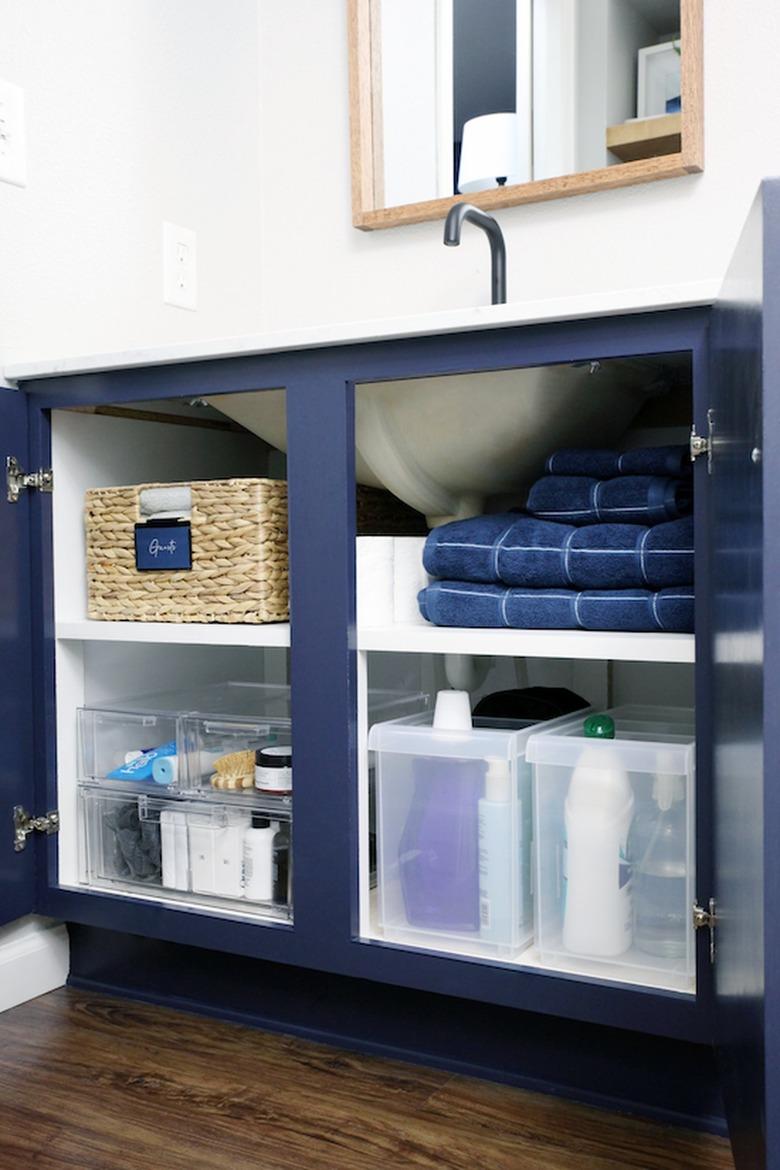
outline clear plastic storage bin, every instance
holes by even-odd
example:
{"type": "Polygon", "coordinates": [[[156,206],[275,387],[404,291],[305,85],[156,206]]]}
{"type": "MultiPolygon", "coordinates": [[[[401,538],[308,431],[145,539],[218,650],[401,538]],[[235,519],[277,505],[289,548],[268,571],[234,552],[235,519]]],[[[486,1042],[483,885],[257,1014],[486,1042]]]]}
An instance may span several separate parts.
{"type": "Polygon", "coordinates": [[[119,791],[93,785],[80,788],[82,823],[81,878],[86,885],[169,899],[189,901],[285,921],[291,919],[291,823],[289,809],[249,809],[236,804],[119,791]]]}
{"type": "Polygon", "coordinates": [[[692,912],[695,890],[694,817],[695,740],[693,711],[683,709],[624,706],[594,717],[568,716],[564,726],[538,728],[528,741],[527,756],[534,769],[535,906],[536,940],[542,965],[605,978],[685,991],[694,991],[695,954],[692,912]]]}
{"type": "Polygon", "coordinates": [[[531,874],[531,770],[525,759],[526,742],[538,724],[475,720],[473,730],[460,732],[433,729],[431,712],[409,718],[375,724],[369,735],[369,748],[376,753],[376,794],[378,821],[378,924],[387,940],[466,955],[512,958],[530,944],[533,934],[531,874]]]}

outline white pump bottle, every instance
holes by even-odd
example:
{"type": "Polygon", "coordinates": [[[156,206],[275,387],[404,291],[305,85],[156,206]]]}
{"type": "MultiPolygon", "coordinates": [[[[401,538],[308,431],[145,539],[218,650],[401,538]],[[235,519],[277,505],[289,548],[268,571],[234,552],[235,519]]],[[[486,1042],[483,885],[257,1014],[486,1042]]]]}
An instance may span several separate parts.
{"type": "Polygon", "coordinates": [[[585,724],[585,735],[595,741],[582,752],[572,775],[565,804],[565,900],[563,922],[563,947],[574,954],[602,958],[615,957],[624,953],[632,944],[632,874],[628,854],[628,838],[634,812],[634,795],[630,779],[620,760],[618,750],[606,742],[614,738],[614,723],[608,715],[589,716],[585,724]]]}

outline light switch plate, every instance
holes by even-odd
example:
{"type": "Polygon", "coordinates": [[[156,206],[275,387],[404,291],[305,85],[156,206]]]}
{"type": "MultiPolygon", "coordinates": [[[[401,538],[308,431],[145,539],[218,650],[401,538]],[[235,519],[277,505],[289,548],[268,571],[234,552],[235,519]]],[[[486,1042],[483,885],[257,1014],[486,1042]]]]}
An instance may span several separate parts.
{"type": "Polygon", "coordinates": [[[24,92],[21,87],[8,81],[0,80],[0,180],[24,188],[27,184],[26,138],[24,110],[24,92]]]}
{"type": "Polygon", "coordinates": [[[197,237],[193,230],[169,222],[163,221],[163,298],[165,303],[190,310],[197,310],[197,237]]]}

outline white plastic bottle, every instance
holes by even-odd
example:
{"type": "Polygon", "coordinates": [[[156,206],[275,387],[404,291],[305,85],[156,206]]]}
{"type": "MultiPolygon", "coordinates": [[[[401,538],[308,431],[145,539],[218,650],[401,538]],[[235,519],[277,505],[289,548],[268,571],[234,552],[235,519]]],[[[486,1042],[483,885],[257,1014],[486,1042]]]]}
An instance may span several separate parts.
{"type": "Polygon", "coordinates": [[[508,762],[501,759],[489,759],[485,783],[485,795],[478,803],[480,930],[481,939],[510,947],[513,941],[513,895],[514,891],[512,850],[513,838],[513,825],[511,803],[511,776],[508,762]]]}
{"type": "Polygon", "coordinates": [[[279,827],[276,823],[253,813],[251,826],[245,830],[243,841],[243,875],[244,897],[254,902],[271,902],[273,895],[273,842],[279,827]]]}
{"type": "MultiPolygon", "coordinates": [[[[621,764],[617,750],[602,742],[588,747],[583,751],[572,774],[565,805],[565,897],[562,941],[565,949],[577,955],[605,958],[622,955],[632,944],[632,875],[628,849],[628,838],[634,812],[634,794],[628,774],[621,764]]],[[[589,716],[585,723],[585,735],[591,739],[614,740],[614,723],[608,715],[589,716]]]]}

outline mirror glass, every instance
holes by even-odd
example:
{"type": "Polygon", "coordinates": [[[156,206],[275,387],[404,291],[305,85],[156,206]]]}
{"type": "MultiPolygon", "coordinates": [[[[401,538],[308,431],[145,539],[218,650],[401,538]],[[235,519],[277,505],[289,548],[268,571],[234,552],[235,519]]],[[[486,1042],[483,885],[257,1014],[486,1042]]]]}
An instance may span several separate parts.
{"type": "Polygon", "coordinates": [[[680,43],[680,0],[371,0],[371,69],[375,207],[386,208],[600,169],[622,163],[677,153],[681,150],[680,43]]]}

